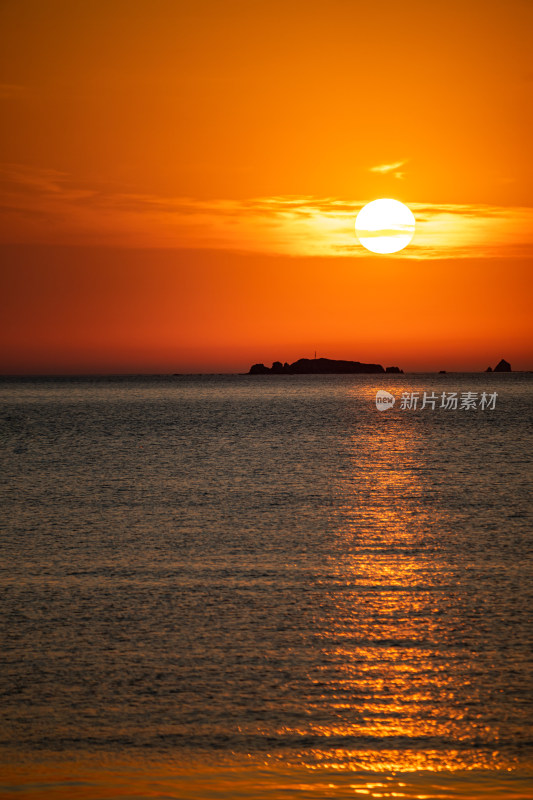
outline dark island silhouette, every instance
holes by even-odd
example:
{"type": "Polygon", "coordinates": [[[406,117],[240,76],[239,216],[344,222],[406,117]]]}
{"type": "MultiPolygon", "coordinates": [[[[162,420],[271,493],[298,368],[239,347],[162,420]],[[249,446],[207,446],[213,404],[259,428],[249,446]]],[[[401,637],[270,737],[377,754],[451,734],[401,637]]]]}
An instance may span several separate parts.
{"type": "Polygon", "coordinates": [[[511,366],[509,362],[502,358],[498,364],[492,369],[490,366],[484,371],[489,372],[511,372],[511,366]]]}
{"type": "Polygon", "coordinates": [[[261,363],[255,364],[251,367],[248,374],[253,375],[265,375],[270,374],[281,375],[286,374],[290,375],[303,374],[365,374],[388,373],[404,373],[398,366],[390,366],[385,369],[379,364],[369,364],[356,361],[330,359],[326,358],[318,358],[312,359],[302,358],[291,364],[275,361],[270,368],[261,363]]]}

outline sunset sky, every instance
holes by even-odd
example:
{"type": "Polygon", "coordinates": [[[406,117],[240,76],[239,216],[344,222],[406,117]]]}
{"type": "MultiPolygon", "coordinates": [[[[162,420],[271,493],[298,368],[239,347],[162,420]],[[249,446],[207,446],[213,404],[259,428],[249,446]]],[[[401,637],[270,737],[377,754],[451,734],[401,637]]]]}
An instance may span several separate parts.
{"type": "Polygon", "coordinates": [[[290,361],[314,355],[400,365],[406,370],[483,369],[505,357],[515,369],[533,369],[531,296],[533,235],[531,132],[533,72],[531,55],[532,1],[428,0],[365,2],[358,0],[186,0],[1,0],[0,7],[1,202],[0,365],[1,373],[243,372],[254,362],[290,361]],[[380,197],[396,198],[410,206],[418,223],[413,241],[405,250],[384,257],[367,252],[355,237],[354,220],[363,204],[380,197]]]}

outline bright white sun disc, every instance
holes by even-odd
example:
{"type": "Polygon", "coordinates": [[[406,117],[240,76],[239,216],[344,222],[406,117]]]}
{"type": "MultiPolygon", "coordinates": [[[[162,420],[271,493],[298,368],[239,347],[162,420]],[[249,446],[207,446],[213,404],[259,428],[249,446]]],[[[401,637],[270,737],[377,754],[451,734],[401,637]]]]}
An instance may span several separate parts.
{"type": "Polygon", "coordinates": [[[356,218],[355,225],[356,234],[361,244],[371,252],[382,254],[393,253],[403,249],[410,243],[415,231],[415,219],[410,209],[402,203],[393,199],[378,199],[367,204],[360,210],[356,218]]]}

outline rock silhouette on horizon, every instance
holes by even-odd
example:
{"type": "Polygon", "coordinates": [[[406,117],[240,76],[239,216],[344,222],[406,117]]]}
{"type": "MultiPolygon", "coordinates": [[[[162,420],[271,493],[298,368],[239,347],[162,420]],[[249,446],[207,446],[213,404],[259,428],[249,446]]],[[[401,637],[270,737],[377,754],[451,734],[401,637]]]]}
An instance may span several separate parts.
{"type": "Polygon", "coordinates": [[[502,358],[493,371],[496,372],[511,372],[511,366],[509,362],[502,358]]]}
{"type": "Polygon", "coordinates": [[[381,364],[370,364],[354,361],[323,358],[313,359],[302,358],[291,364],[275,361],[270,368],[261,363],[255,364],[251,367],[248,374],[252,375],[273,374],[363,374],[390,373],[403,373],[400,368],[395,366],[384,369],[381,364]]]}

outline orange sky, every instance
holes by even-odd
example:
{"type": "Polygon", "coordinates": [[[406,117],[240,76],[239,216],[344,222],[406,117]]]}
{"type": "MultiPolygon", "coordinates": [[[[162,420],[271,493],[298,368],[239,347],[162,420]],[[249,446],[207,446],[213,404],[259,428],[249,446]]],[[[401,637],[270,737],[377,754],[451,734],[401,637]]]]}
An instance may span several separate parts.
{"type": "Polygon", "coordinates": [[[1,205],[0,370],[5,373],[245,371],[252,362],[318,355],[399,365],[406,369],[482,369],[504,357],[517,369],[533,368],[530,288],[533,245],[532,160],[530,155],[533,3],[445,0],[400,2],[234,0],[91,0],[4,0],[0,6],[1,205]],[[365,252],[353,234],[358,208],[375,197],[394,197],[410,205],[418,224],[412,244],[398,254],[381,257],[365,252]]]}

